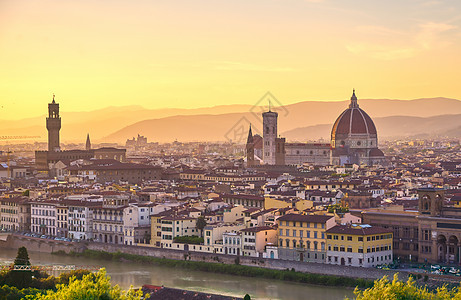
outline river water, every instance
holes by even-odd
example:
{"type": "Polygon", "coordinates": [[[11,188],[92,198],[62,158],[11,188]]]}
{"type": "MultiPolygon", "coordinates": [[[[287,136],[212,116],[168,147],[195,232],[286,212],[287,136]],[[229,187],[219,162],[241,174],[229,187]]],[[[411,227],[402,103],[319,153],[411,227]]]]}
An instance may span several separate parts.
{"type": "MultiPolygon", "coordinates": [[[[248,293],[252,299],[281,299],[285,300],[312,299],[341,299],[353,297],[353,291],[349,289],[319,286],[257,278],[253,278],[180,269],[160,266],[146,265],[140,263],[107,261],[94,259],[52,255],[47,253],[29,252],[30,260],[32,265],[40,265],[63,264],[81,266],[97,266],[106,268],[108,274],[111,278],[113,284],[119,284],[123,289],[127,289],[130,285],[137,287],[147,284],[205,292],[241,297],[248,293]]],[[[0,249],[0,264],[11,263],[16,256],[17,251],[0,249]]]]}

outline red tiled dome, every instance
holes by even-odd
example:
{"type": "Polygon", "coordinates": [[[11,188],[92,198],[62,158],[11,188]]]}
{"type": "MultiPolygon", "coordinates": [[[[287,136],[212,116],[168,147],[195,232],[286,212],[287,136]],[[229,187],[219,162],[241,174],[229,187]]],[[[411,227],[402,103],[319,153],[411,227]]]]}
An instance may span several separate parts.
{"type": "Polygon", "coordinates": [[[370,157],[383,157],[384,155],[384,154],[380,149],[374,148],[376,149],[372,149],[369,154],[370,157]]]}
{"type": "Polygon", "coordinates": [[[360,108],[357,103],[357,99],[354,92],[353,96],[351,98],[351,105],[338,117],[333,126],[331,134],[333,140],[337,134],[363,134],[376,135],[377,131],[374,123],[367,113],[360,108]]]}

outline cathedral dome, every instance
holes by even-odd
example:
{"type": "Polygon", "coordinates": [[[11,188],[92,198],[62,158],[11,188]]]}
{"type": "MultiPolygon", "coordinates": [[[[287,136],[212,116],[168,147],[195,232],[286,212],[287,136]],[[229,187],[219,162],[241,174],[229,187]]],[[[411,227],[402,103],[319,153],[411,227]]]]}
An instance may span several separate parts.
{"type": "Polygon", "coordinates": [[[380,149],[376,148],[375,148],[371,150],[370,151],[369,156],[372,157],[383,157],[384,155],[384,154],[380,149]]]}
{"type": "Polygon", "coordinates": [[[356,135],[361,135],[366,134],[370,136],[377,136],[377,131],[373,121],[370,117],[365,111],[360,108],[357,102],[357,98],[354,91],[351,99],[351,103],[348,109],[345,110],[337,119],[334,124],[332,129],[331,136],[333,141],[339,135],[348,136],[358,134],[356,135]]]}

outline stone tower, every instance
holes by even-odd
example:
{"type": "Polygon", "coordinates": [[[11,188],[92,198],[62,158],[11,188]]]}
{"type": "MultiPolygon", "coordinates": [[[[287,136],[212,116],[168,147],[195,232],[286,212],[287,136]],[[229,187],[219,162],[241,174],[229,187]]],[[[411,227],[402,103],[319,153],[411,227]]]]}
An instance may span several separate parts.
{"type": "Polygon", "coordinates": [[[269,107],[269,111],[262,114],[263,118],[263,160],[264,164],[275,165],[276,163],[276,148],[277,128],[277,124],[278,112],[272,112],[269,107]]]}
{"type": "Polygon", "coordinates": [[[86,148],[84,148],[88,151],[91,150],[91,144],[89,134],[87,134],[86,144],[86,148]]]}
{"type": "Polygon", "coordinates": [[[247,164],[247,168],[248,167],[254,166],[255,162],[254,157],[254,141],[251,127],[251,123],[250,126],[247,140],[246,147],[247,164]]]}
{"type": "Polygon", "coordinates": [[[61,118],[59,114],[59,105],[55,101],[55,96],[53,93],[53,98],[52,103],[48,104],[49,115],[46,119],[46,125],[48,132],[48,151],[52,152],[55,151],[60,151],[60,137],[59,132],[61,128],[61,118]]]}

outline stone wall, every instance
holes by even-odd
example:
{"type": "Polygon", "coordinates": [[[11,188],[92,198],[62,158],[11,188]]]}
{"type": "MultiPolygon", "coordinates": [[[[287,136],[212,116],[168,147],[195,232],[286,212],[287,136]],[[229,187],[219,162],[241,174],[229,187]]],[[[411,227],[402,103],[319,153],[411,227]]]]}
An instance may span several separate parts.
{"type": "Polygon", "coordinates": [[[50,253],[60,251],[70,252],[71,251],[80,252],[84,250],[83,245],[78,244],[69,242],[59,241],[44,239],[29,237],[18,235],[9,235],[6,240],[0,240],[0,248],[17,249],[24,246],[30,251],[50,253]]]}

